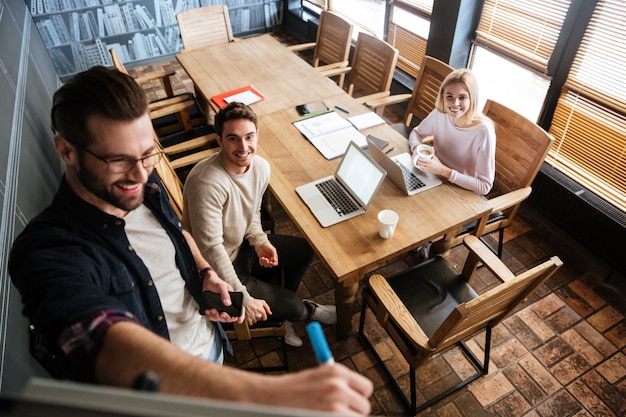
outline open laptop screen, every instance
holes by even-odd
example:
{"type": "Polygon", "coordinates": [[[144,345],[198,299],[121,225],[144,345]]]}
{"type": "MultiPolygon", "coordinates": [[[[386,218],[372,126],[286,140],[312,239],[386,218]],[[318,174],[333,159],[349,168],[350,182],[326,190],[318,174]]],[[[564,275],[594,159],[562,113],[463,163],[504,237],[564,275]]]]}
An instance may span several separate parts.
{"type": "Polygon", "coordinates": [[[353,195],[363,206],[367,207],[384,176],[385,172],[372,161],[356,146],[349,146],[340,165],[335,175],[342,184],[351,191],[353,195]]]}

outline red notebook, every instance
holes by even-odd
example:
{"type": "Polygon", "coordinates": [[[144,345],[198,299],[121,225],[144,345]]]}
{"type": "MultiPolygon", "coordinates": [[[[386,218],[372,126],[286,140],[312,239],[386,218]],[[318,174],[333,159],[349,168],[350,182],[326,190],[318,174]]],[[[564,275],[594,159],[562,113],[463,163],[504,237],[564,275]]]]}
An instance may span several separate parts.
{"type": "Polygon", "coordinates": [[[211,99],[220,109],[225,107],[229,102],[236,101],[242,102],[249,105],[255,102],[263,100],[265,97],[257,90],[252,86],[252,85],[248,85],[243,87],[223,93],[211,97],[211,99]]]}

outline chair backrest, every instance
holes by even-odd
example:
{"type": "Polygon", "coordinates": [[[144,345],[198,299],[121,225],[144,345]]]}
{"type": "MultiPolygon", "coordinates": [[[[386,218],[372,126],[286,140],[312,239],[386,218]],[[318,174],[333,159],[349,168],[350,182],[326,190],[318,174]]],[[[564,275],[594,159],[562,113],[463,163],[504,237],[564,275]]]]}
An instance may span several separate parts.
{"type": "Polygon", "coordinates": [[[313,66],[316,67],[322,64],[331,64],[339,62],[348,61],[349,57],[352,35],[353,26],[348,22],[336,14],[328,11],[322,11],[320,17],[320,22],[316,38],[316,45],[313,60],[313,66]]]}
{"type": "Polygon", "coordinates": [[[129,75],[123,63],[114,48],[110,48],[109,50],[112,60],[114,68],[123,73],[129,75]]]}
{"type": "Polygon", "coordinates": [[[493,189],[499,193],[505,193],[530,186],[538,172],[553,142],[553,137],[538,125],[505,106],[492,100],[487,100],[483,110],[484,114],[494,122],[496,137],[496,172],[493,189]]]}
{"type": "Polygon", "coordinates": [[[409,127],[414,116],[420,122],[435,108],[435,104],[441,84],[447,75],[455,69],[444,62],[430,56],[425,56],[413,89],[412,95],[407,107],[404,118],[404,124],[409,127]]]}
{"type": "Polygon", "coordinates": [[[470,301],[459,305],[452,311],[441,325],[433,334],[429,340],[429,344],[436,350],[444,349],[464,339],[489,326],[493,327],[509,315],[518,304],[523,301],[539,286],[554,274],[558,268],[562,265],[562,261],[557,257],[552,258],[537,266],[524,272],[508,281],[501,284],[482,294],[470,301]]]}
{"type": "MultiPolygon", "coordinates": [[[[163,184],[169,196],[171,205],[179,219],[182,219],[183,207],[183,188],[182,183],[179,178],[166,155],[164,155],[155,167],[156,173],[163,184]]],[[[155,131],[153,134],[156,150],[163,152],[164,150],[158,137],[155,131]]]]}
{"type": "Polygon", "coordinates": [[[357,41],[352,62],[350,71],[347,78],[348,88],[348,93],[355,97],[368,95],[376,93],[389,92],[399,52],[391,45],[373,36],[360,31],[357,41]]]}
{"type": "Polygon", "coordinates": [[[176,15],[183,44],[184,50],[189,50],[196,49],[216,44],[232,42],[234,39],[227,5],[208,6],[191,9],[181,12],[176,15]]]}

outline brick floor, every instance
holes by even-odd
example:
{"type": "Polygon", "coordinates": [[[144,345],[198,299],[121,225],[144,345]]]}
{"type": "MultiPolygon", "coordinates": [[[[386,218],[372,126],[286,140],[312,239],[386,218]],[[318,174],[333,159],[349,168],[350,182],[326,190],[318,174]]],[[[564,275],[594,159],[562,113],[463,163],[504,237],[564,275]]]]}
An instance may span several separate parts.
{"type": "MultiPolygon", "coordinates": [[[[626,412],[626,305],[624,301],[624,277],[610,271],[608,267],[529,207],[523,205],[516,221],[506,232],[503,259],[509,268],[518,273],[553,255],[558,255],[564,262],[564,266],[509,317],[494,329],[490,371],[487,375],[421,413],[425,416],[480,416],[485,415],[542,417],[585,416],[623,416],[626,412]]],[[[407,415],[407,411],[394,393],[389,382],[355,332],[342,340],[337,340],[332,326],[324,326],[335,359],[374,381],[375,391],[371,399],[373,416],[407,415]]],[[[418,372],[418,399],[430,396],[444,384],[459,380],[471,370],[458,349],[451,349],[430,359],[418,372]]],[[[273,365],[279,360],[277,339],[235,342],[236,357],[227,361],[233,366],[248,367],[273,365]]],[[[313,298],[323,303],[333,302],[333,280],[322,262],[316,258],[297,293],[304,298],[313,298]]],[[[408,365],[371,316],[366,321],[377,350],[390,365],[392,372],[402,386],[408,389],[408,365]]],[[[295,323],[296,332],[306,340],[302,348],[288,348],[289,368],[294,371],[315,366],[315,359],[302,323],[295,323]]],[[[163,68],[177,70],[173,88],[178,92],[194,90],[191,82],[175,60],[129,70],[133,75],[163,68]]],[[[298,230],[275,200],[276,233],[299,235],[298,230]]],[[[388,275],[415,264],[416,255],[408,254],[376,272],[388,275]]],[[[474,282],[480,293],[497,284],[487,271],[480,270],[474,282]]],[[[463,247],[456,247],[446,256],[453,265],[462,265],[466,252],[463,247]]],[[[383,116],[390,122],[400,121],[404,111],[402,106],[390,106],[383,116]]],[[[483,334],[467,341],[471,349],[480,353],[484,344],[483,334]]],[[[150,99],[163,95],[157,84],[147,87],[150,99]]],[[[360,290],[352,322],[357,329],[360,313],[360,290]]],[[[289,37],[281,36],[282,41],[290,43],[289,37]]]]}

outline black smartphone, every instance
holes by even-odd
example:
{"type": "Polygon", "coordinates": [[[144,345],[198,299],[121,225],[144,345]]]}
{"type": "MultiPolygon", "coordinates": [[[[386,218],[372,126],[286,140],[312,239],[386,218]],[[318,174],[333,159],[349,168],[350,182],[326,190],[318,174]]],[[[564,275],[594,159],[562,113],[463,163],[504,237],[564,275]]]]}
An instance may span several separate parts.
{"type": "Polygon", "coordinates": [[[329,111],[329,109],[326,104],[322,101],[314,102],[303,104],[296,106],[298,113],[303,116],[311,116],[325,113],[329,111]]]}
{"type": "Polygon", "coordinates": [[[232,304],[229,306],[225,306],[222,302],[220,294],[209,291],[204,291],[202,294],[202,301],[200,306],[199,313],[203,316],[206,309],[217,309],[220,313],[225,312],[232,317],[238,317],[242,315],[243,307],[243,292],[229,292],[232,304]]]}

